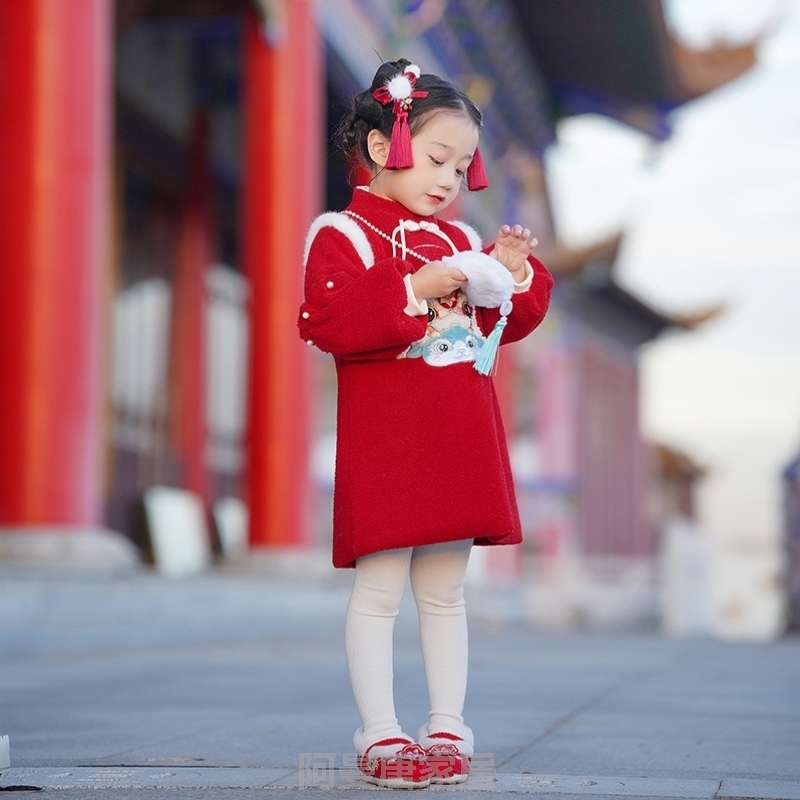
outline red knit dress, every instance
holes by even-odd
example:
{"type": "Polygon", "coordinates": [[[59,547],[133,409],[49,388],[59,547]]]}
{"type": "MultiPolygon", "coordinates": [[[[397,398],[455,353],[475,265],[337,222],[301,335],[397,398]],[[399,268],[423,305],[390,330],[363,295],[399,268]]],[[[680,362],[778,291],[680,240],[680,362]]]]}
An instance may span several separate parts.
{"type": "MultiPolygon", "coordinates": [[[[477,234],[466,226],[415,215],[400,204],[358,188],[345,212],[323,214],[311,226],[306,247],[305,297],[298,323],[302,339],[334,356],[338,380],[337,446],[334,497],[333,565],[351,568],[359,557],[383,550],[466,539],[481,545],[520,543],[521,530],[502,420],[492,379],[473,369],[475,355],[499,318],[498,309],[471,308],[460,290],[447,297],[428,301],[428,315],[411,316],[406,311],[409,301],[405,277],[427,263],[453,254],[450,243],[424,226],[437,225],[458,250],[481,249],[477,234]],[[399,241],[398,225],[405,220],[418,230],[405,230],[406,256],[389,240],[399,241]]],[[[525,337],[543,320],[554,280],[539,260],[529,257],[534,276],[529,289],[513,295],[513,306],[502,340],[505,344],[525,337]]]]}

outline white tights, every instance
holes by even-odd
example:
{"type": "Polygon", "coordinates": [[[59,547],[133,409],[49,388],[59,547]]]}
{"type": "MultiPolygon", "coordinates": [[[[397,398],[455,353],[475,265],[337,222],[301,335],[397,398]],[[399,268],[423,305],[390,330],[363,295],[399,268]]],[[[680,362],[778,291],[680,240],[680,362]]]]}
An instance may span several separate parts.
{"type": "Polygon", "coordinates": [[[345,634],[348,665],[356,704],[364,726],[356,733],[356,745],[359,750],[381,739],[403,735],[396,716],[393,695],[393,627],[409,576],[419,615],[421,645],[430,705],[428,724],[430,732],[449,731],[460,735],[464,728],[462,715],[467,677],[468,641],[463,586],[472,539],[454,542],[379,552],[357,559],[354,584],[346,616],[345,634]]]}

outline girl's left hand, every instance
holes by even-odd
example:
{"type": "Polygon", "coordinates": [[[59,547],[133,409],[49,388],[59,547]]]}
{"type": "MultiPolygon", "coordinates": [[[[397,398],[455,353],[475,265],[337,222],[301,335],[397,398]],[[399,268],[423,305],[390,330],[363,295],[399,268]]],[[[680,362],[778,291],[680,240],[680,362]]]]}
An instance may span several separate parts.
{"type": "Polygon", "coordinates": [[[489,254],[502,263],[513,275],[515,282],[520,283],[525,279],[527,258],[539,242],[532,237],[530,229],[517,225],[513,226],[503,225],[499,230],[496,238],[494,248],[489,254]]]}

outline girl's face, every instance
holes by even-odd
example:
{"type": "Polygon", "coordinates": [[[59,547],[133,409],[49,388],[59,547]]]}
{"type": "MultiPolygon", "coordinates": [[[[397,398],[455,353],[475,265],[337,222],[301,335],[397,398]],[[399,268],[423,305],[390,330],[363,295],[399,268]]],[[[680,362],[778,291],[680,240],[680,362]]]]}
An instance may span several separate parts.
{"type": "MultiPolygon", "coordinates": [[[[458,196],[466,171],[478,146],[479,130],[467,115],[456,112],[440,112],[433,115],[413,136],[411,141],[414,166],[408,169],[396,170],[381,169],[370,184],[370,191],[374,194],[400,203],[415,214],[426,216],[441,212],[458,196]]],[[[388,157],[389,141],[375,130],[370,133],[371,156],[380,169],[384,166],[388,157]]]]}

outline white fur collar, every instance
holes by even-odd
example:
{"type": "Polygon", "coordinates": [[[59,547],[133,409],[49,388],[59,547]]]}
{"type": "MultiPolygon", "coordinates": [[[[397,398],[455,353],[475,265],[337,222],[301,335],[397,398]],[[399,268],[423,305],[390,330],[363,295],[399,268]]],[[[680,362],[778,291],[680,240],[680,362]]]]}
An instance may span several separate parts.
{"type": "Polygon", "coordinates": [[[340,212],[325,212],[316,218],[311,225],[306,238],[303,260],[303,265],[305,269],[313,241],[319,231],[325,227],[332,227],[348,238],[367,269],[371,268],[375,262],[373,250],[362,228],[351,218],[340,212]]]}

